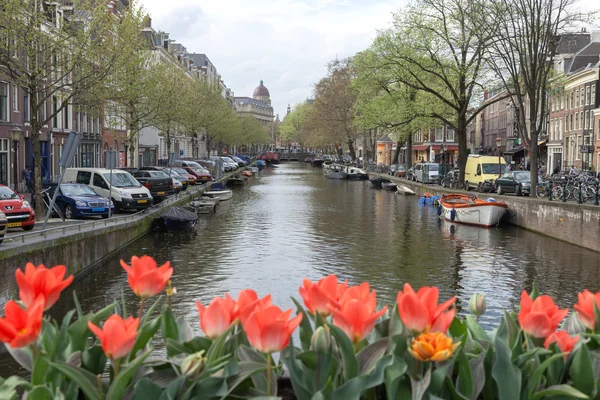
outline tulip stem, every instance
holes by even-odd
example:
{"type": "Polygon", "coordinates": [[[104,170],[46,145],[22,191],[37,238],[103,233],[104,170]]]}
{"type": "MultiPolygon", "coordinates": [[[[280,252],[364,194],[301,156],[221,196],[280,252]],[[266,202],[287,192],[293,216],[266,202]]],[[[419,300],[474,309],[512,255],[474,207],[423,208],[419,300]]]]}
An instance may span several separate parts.
{"type": "Polygon", "coordinates": [[[30,347],[30,349],[32,353],[32,358],[34,362],[38,355],[38,354],[37,350],[34,344],[31,344],[30,347]]]}
{"type": "Polygon", "coordinates": [[[100,374],[99,373],[96,377],[97,384],[101,399],[102,398],[104,398],[103,387],[102,379],[102,375],[100,374]]]}
{"type": "Polygon", "coordinates": [[[113,360],[113,379],[114,379],[118,376],[119,372],[120,364],[120,359],[117,359],[113,360]]]}
{"type": "Polygon", "coordinates": [[[141,299],[139,313],[138,317],[140,321],[141,321],[143,313],[145,300],[143,296],[141,299]]]}
{"type": "Polygon", "coordinates": [[[267,353],[267,389],[267,396],[270,396],[271,392],[271,374],[272,370],[271,367],[272,362],[271,355],[270,353],[267,353]]]}

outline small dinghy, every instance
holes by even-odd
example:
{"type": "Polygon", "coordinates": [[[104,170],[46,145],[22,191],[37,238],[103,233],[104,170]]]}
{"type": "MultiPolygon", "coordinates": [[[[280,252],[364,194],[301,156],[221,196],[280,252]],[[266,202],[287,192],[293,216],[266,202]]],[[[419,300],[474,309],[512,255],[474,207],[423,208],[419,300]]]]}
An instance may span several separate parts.
{"type": "Polygon", "coordinates": [[[194,213],[181,207],[172,207],[167,210],[159,217],[155,218],[153,221],[156,227],[165,232],[169,232],[193,228],[198,220],[198,216],[194,213]]]}
{"type": "Polygon", "coordinates": [[[246,169],[254,174],[258,173],[259,172],[259,168],[257,167],[248,167],[248,169],[246,169]]]}
{"type": "Polygon", "coordinates": [[[331,164],[325,173],[326,177],[330,179],[346,179],[347,175],[348,174],[344,171],[342,166],[331,164]]]}
{"type": "Polygon", "coordinates": [[[397,190],[397,186],[395,183],[391,182],[382,182],[381,184],[381,188],[385,190],[395,191],[397,190]]]}
{"type": "Polygon", "coordinates": [[[202,197],[199,199],[191,202],[186,206],[184,208],[197,214],[209,214],[215,211],[217,205],[220,201],[219,199],[215,199],[206,197],[202,197]]]}
{"type": "Polygon", "coordinates": [[[382,188],[382,183],[386,182],[390,182],[390,180],[385,178],[378,177],[369,180],[373,187],[378,188],[382,188]]]}
{"type": "Polygon", "coordinates": [[[266,166],[266,161],[262,160],[257,160],[255,164],[258,169],[264,169],[266,166]]]}
{"type": "Polygon", "coordinates": [[[347,179],[352,180],[367,180],[369,177],[367,173],[363,170],[359,168],[350,166],[349,166],[344,170],[347,174],[347,179]]]}
{"type": "Polygon", "coordinates": [[[230,186],[243,186],[245,181],[244,179],[235,177],[237,178],[231,178],[227,180],[227,185],[230,186]]]}
{"type": "Polygon", "coordinates": [[[416,195],[416,193],[411,189],[404,185],[397,185],[397,194],[412,195],[416,195]]]}
{"type": "Polygon", "coordinates": [[[213,183],[208,191],[204,192],[201,197],[205,197],[213,199],[217,199],[221,201],[228,200],[232,198],[232,190],[226,189],[222,183],[213,183]]]}
{"type": "Polygon", "coordinates": [[[474,196],[472,197],[462,194],[449,194],[441,197],[439,201],[438,214],[447,220],[458,223],[486,227],[494,226],[498,225],[501,219],[506,213],[508,206],[504,202],[499,202],[492,198],[486,200],[482,200],[474,196]]]}

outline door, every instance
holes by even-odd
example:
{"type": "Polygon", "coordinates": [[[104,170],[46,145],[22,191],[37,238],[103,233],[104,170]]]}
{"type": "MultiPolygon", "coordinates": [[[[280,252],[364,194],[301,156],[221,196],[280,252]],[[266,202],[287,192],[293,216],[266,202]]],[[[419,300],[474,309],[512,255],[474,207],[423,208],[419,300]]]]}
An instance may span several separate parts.
{"type": "Polygon", "coordinates": [[[502,190],[505,192],[515,192],[515,184],[514,178],[512,173],[507,173],[502,176],[500,180],[501,182],[502,190]]]}
{"type": "Polygon", "coordinates": [[[95,191],[102,196],[108,198],[110,197],[109,188],[109,187],[104,177],[97,173],[94,173],[92,186],[95,191]]]}

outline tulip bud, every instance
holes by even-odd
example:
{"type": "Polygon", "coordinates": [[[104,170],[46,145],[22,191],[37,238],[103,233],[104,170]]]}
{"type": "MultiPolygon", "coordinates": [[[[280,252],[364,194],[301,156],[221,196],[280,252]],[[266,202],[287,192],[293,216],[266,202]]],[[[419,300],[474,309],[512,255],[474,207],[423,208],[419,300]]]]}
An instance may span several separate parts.
{"type": "Polygon", "coordinates": [[[570,336],[574,336],[581,333],[584,333],[586,329],[584,325],[575,312],[571,312],[571,314],[564,320],[562,324],[561,329],[567,332],[570,336]]]}
{"type": "Polygon", "coordinates": [[[190,355],[184,359],[181,365],[181,371],[182,375],[189,379],[196,379],[201,375],[204,370],[206,362],[204,355],[205,351],[203,350],[199,352],[190,355]]]}
{"type": "Polygon", "coordinates": [[[485,313],[486,309],[486,303],[484,295],[478,293],[474,293],[469,302],[469,308],[471,312],[471,313],[477,317],[479,317],[485,313]]]}
{"type": "Polygon", "coordinates": [[[320,353],[324,353],[328,352],[331,346],[331,337],[328,326],[321,326],[316,329],[313,334],[311,340],[311,344],[310,348],[314,351],[320,353]]]}

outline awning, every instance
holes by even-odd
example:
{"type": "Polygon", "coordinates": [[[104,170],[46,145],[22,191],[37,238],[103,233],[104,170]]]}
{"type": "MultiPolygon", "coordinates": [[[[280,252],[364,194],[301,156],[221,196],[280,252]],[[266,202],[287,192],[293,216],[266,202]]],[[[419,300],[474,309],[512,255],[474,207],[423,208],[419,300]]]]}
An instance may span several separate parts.
{"type": "MultiPolygon", "coordinates": [[[[458,145],[445,145],[445,151],[447,152],[454,151],[458,151],[458,145]]],[[[441,149],[441,145],[431,145],[430,147],[435,150],[439,150],[441,149]]]]}
{"type": "Polygon", "coordinates": [[[503,154],[506,155],[515,155],[525,150],[524,146],[521,146],[519,147],[504,151],[503,154]]]}
{"type": "Polygon", "coordinates": [[[428,149],[430,147],[427,145],[415,145],[417,146],[412,146],[412,150],[415,151],[424,151],[428,149]]]}
{"type": "Polygon", "coordinates": [[[538,142],[538,146],[544,145],[547,141],[547,139],[542,139],[544,140],[539,140],[538,142]]]}

